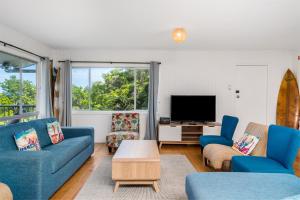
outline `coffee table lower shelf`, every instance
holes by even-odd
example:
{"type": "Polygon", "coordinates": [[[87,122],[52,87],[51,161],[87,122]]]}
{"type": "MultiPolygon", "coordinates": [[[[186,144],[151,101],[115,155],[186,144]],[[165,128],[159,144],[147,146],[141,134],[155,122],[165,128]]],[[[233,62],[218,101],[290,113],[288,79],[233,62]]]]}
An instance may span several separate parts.
{"type": "Polygon", "coordinates": [[[114,192],[118,192],[117,191],[120,185],[152,185],[153,188],[155,192],[159,192],[158,182],[156,181],[124,181],[120,180],[122,181],[115,181],[115,185],[114,192]]]}
{"type": "Polygon", "coordinates": [[[165,144],[176,144],[180,145],[178,144],[189,145],[194,145],[199,144],[199,140],[192,140],[190,141],[159,141],[159,149],[161,149],[162,145],[165,144]]]}

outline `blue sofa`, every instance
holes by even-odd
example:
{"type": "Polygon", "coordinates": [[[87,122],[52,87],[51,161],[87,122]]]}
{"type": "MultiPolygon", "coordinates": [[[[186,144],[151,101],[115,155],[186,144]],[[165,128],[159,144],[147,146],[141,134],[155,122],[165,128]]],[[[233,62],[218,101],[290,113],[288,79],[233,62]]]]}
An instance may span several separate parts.
{"type": "Polygon", "coordinates": [[[44,119],[36,120],[25,123],[14,124],[2,127],[0,127],[0,182],[6,183],[11,189],[15,200],[42,200],[47,199],[74,174],[75,171],[79,169],[84,162],[91,156],[94,151],[94,132],[93,128],[62,128],[65,140],[55,145],[52,144],[47,132],[47,123],[55,121],[55,118],[44,119]],[[18,151],[14,140],[13,134],[33,127],[37,132],[42,150],[34,152],[25,151],[21,152],[18,151]]]}
{"type": "Polygon", "coordinates": [[[215,200],[219,199],[226,200],[268,200],[291,199],[300,199],[300,179],[292,174],[266,173],[251,173],[229,172],[209,172],[207,173],[192,173],[186,177],[186,193],[189,200],[215,200]]]}

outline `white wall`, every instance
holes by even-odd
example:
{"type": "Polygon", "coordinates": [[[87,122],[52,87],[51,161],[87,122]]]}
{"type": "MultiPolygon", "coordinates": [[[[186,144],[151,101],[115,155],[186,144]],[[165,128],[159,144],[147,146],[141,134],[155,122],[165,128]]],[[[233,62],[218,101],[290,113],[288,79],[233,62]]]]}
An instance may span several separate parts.
{"type": "MultiPolygon", "coordinates": [[[[0,24],[0,40],[28,50],[45,57],[50,56],[52,55],[53,51],[51,48],[44,44],[29,37],[10,28],[4,25],[0,24]]],[[[1,48],[0,50],[8,51],[12,51],[8,49],[10,48],[4,48],[3,49],[1,45],[0,44],[1,48]]],[[[16,53],[20,53],[22,55],[28,56],[29,55],[25,53],[20,51],[16,53]]]]}
{"type": "Polygon", "coordinates": [[[300,76],[300,57],[298,59],[298,56],[300,56],[300,50],[299,51],[295,51],[293,55],[293,64],[295,67],[297,74],[298,86],[300,90],[300,82],[299,84],[300,76]]]}
{"type": "MultiPolygon", "coordinates": [[[[101,60],[124,61],[149,61],[153,60],[162,62],[160,74],[159,103],[159,116],[170,116],[170,107],[169,103],[171,94],[212,94],[217,95],[217,119],[219,122],[224,114],[235,115],[235,98],[234,94],[235,86],[235,69],[236,65],[269,65],[269,72],[268,85],[269,89],[268,96],[267,120],[269,124],[275,122],[277,95],[281,80],[288,67],[295,71],[294,52],[268,51],[193,51],[157,50],[65,50],[56,52],[62,59],[68,58],[74,60],[101,60]],[[232,88],[231,92],[227,89],[230,84],[232,88]]],[[[96,142],[104,142],[105,134],[110,131],[110,115],[98,113],[87,113],[81,114],[77,112],[73,117],[73,125],[94,125],[96,132],[96,142]]],[[[141,123],[143,127],[145,126],[142,121],[141,123]]],[[[252,80],[255,81],[255,76],[252,80]]]]}

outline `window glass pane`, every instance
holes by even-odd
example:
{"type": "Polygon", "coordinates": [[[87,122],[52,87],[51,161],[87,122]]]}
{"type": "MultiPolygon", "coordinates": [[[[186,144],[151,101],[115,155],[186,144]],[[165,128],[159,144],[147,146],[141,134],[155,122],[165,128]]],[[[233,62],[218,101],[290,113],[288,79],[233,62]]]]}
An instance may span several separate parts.
{"type": "Polygon", "coordinates": [[[130,69],[122,68],[91,68],[91,84],[92,82],[91,91],[91,109],[94,110],[113,111],[134,110],[134,71],[130,69]]]}
{"type": "Polygon", "coordinates": [[[15,115],[19,114],[20,96],[20,76],[19,69],[18,67],[10,66],[11,65],[5,63],[1,63],[0,66],[0,117],[6,117],[15,115]]]}
{"type": "Polygon", "coordinates": [[[35,111],[36,99],[36,64],[33,64],[22,68],[22,99],[23,109],[23,113],[29,112],[33,112],[35,111]]]}
{"type": "Polygon", "coordinates": [[[149,78],[149,70],[147,69],[137,69],[136,72],[136,109],[139,110],[147,110],[148,108],[148,96],[149,78]]]}
{"type": "MultiPolygon", "coordinates": [[[[36,106],[36,70],[37,64],[31,61],[17,56],[2,52],[0,52],[0,118],[5,117],[9,117],[27,112],[31,112],[35,111],[36,106]]],[[[0,126],[4,124],[4,122],[0,122],[0,126]]]]}
{"type": "Polygon", "coordinates": [[[73,68],[72,71],[72,105],[74,110],[88,110],[89,108],[89,69],[87,68],[73,68]]]}

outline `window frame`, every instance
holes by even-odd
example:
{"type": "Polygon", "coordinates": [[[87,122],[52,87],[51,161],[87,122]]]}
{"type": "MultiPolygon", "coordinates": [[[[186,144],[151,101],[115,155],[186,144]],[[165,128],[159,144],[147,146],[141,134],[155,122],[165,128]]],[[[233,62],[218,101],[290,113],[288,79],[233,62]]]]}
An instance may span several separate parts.
{"type": "MultiPolygon", "coordinates": [[[[110,115],[113,113],[117,112],[124,113],[131,112],[148,113],[148,109],[136,109],[136,102],[137,98],[136,94],[136,75],[137,75],[136,71],[145,69],[150,70],[150,66],[146,64],[109,64],[103,65],[105,64],[89,63],[90,64],[84,63],[72,63],[71,68],[71,81],[73,86],[72,78],[73,80],[73,69],[88,69],[88,77],[89,97],[89,109],[85,110],[77,110],[73,109],[73,104],[72,107],[72,114],[92,114],[90,113],[97,114],[105,114],[110,115]],[[91,91],[90,89],[92,85],[91,78],[91,69],[93,69],[94,68],[107,68],[118,69],[118,68],[125,69],[130,69],[134,71],[134,109],[132,110],[92,110],[91,107],[91,91]]],[[[73,94],[71,91],[72,101],[70,102],[73,102],[73,94]]]]}
{"type": "MultiPolygon", "coordinates": [[[[32,112],[23,113],[23,102],[21,97],[20,102],[20,107],[18,115],[0,117],[0,122],[4,122],[5,125],[9,120],[20,119],[18,120],[23,120],[29,117],[33,117],[38,118],[40,115],[40,105],[41,101],[40,97],[41,93],[41,61],[40,59],[22,52],[18,51],[17,50],[8,48],[4,46],[0,46],[0,52],[8,55],[17,57],[18,58],[26,60],[35,64],[35,70],[36,68],[35,77],[35,85],[36,89],[35,100],[35,110],[32,112]]],[[[23,86],[22,74],[23,68],[23,66],[20,70],[19,77],[20,75],[20,81],[22,82],[21,86],[23,86]]],[[[20,91],[20,95],[22,95],[23,91],[20,91]]],[[[22,90],[23,87],[20,87],[20,90],[22,90]]]]}

